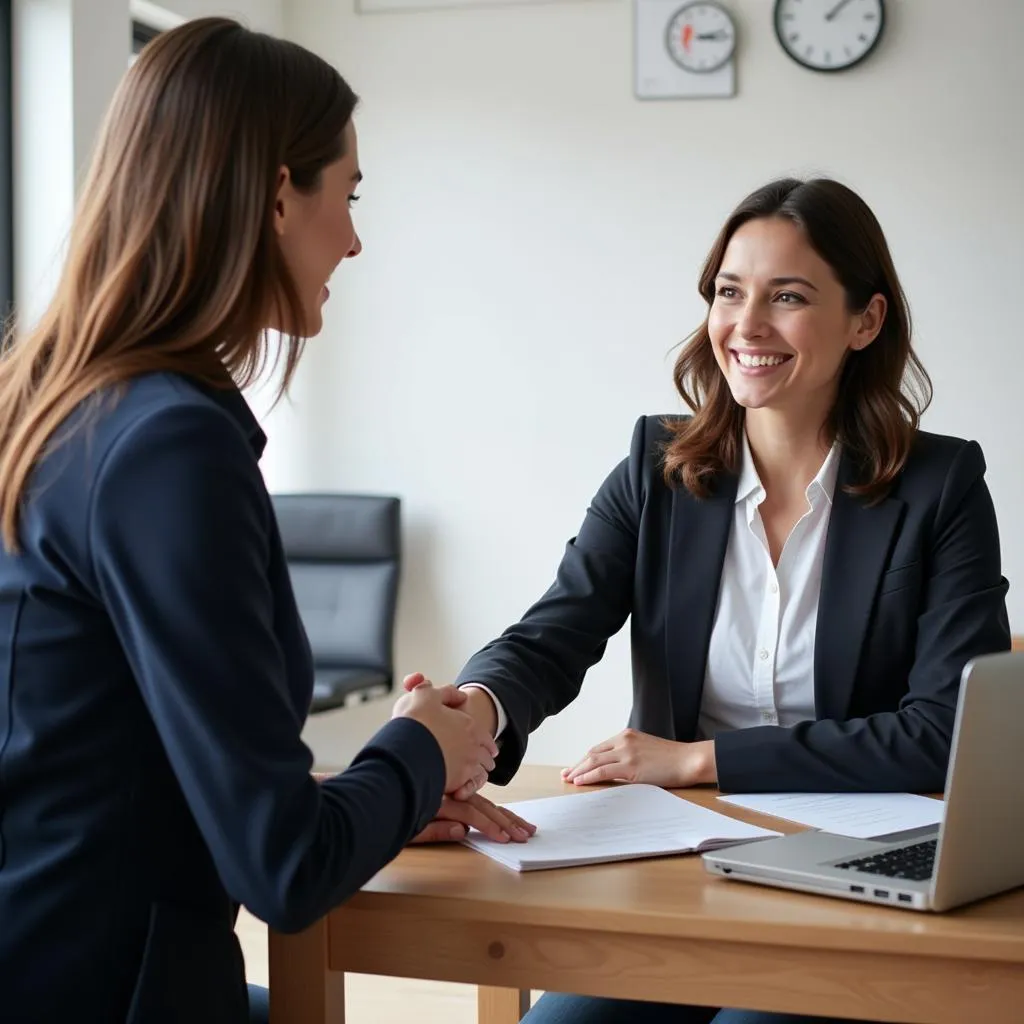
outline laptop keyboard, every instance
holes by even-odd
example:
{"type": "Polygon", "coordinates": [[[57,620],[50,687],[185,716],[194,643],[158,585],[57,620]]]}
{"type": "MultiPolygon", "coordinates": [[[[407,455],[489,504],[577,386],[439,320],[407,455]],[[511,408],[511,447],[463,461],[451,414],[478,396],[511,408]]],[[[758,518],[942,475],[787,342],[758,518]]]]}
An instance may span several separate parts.
{"type": "Polygon", "coordinates": [[[932,875],[937,845],[937,838],[925,841],[871,855],[834,865],[839,868],[847,869],[894,878],[921,881],[929,879],[932,875]]]}

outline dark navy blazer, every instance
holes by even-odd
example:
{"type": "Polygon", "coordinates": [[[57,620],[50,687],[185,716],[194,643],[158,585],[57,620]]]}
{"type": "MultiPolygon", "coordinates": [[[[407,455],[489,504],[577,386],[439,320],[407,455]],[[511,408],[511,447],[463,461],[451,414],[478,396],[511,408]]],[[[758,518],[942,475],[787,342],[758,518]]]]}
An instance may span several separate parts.
{"type": "MultiPolygon", "coordinates": [[[[997,526],[980,447],[976,443],[919,431],[907,463],[886,499],[872,506],[844,491],[858,476],[850,455],[842,455],[828,529],[816,631],[814,666],[815,720],[789,728],[768,725],[717,734],[715,744],[719,786],[731,791],[935,791],[943,789],[962,670],[971,658],[1011,647],[997,526]]],[[[509,721],[492,779],[507,782],[521,763],[529,733],[576,698],[587,670],[602,657],[607,640],[631,617],[633,700],[631,725],[642,732],[680,741],[695,740],[710,640],[738,482],[736,475],[722,475],[710,499],[698,500],[684,489],[665,486],[660,457],[668,436],[662,416],[638,421],[628,457],[611,473],[592,502],[578,535],[569,542],[553,585],[519,622],[469,660],[457,681],[486,683],[502,703],[509,721]]]]}
{"type": "Polygon", "coordinates": [[[81,410],[36,470],[20,524],[21,554],[0,553],[0,1021],[236,1024],[247,1019],[243,965],[232,927],[238,901],[277,930],[301,930],[354,892],[432,818],[442,799],[445,762],[431,733],[411,719],[393,720],[378,733],[347,772],[320,785],[310,777],[311,755],[299,736],[311,699],[313,676],[309,647],[297,612],[272,508],[257,462],[266,440],[238,391],[206,389],[175,375],[155,373],[81,410]]]}

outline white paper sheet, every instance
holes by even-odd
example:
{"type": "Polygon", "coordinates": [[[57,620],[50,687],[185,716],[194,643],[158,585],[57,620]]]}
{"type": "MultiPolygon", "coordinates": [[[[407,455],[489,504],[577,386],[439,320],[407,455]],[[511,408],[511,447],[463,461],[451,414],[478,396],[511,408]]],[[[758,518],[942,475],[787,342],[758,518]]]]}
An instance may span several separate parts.
{"type": "Polygon", "coordinates": [[[718,798],[724,803],[781,818],[834,834],[858,838],[870,838],[937,824],[942,818],[944,805],[941,800],[908,793],[770,793],[772,794],[734,795],[718,798]]]}
{"type": "Polygon", "coordinates": [[[690,852],[776,836],[776,832],[754,826],[692,803],[655,786],[635,784],[594,791],[513,803],[504,805],[539,827],[537,834],[525,843],[498,843],[474,831],[465,839],[465,844],[514,870],[524,871],[690,852]]]}

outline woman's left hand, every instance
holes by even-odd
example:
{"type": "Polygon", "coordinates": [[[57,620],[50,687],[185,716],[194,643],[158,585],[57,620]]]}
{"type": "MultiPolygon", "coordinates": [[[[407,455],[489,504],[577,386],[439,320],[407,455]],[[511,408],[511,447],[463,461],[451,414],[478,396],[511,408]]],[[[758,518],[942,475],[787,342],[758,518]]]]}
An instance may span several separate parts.
{"type": "Polygon", "coordinates": [[[475,828],[486,836],[499,842],[526,842],[536,831],[536,827],[507,809],[495,804],[478,793],[465,800],[457,800],[446,796],[433,821],[418,835],[411,842],[415,844],[443,842],[456,842],[465,838],[470,827],[475,828]]]}
{"type": "MultiPolygon", "coordinates": [[[[460,841],[465,838],[470,828],[474,828],[486,836],[499,842],[526,842],[536,831],[536,826],[505,808],[498,805],[478,794],[474,794],[461,801],[445,795],[435,818],[410,843],[417,844],[460,841]]],[[[319,784],[335,776],[331,773],[312,772],[312,776],[319,784]]]]}
{"type": "Polygon", "coordinates": [[[680,788],[706,783],[714,783],[717,779],[713,741],[686,743],[668,740],[628,728],[616,736],[592,748],[578,764],[562,771],[562,780],[579,786],[614,781],[645,783],[667,788],[680,788]]]}

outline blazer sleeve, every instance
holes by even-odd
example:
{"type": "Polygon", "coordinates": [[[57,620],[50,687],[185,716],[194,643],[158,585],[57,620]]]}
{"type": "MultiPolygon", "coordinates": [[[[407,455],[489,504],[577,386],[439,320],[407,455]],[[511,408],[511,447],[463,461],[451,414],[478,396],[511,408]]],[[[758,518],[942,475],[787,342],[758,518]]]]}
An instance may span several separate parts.
{"type": "Polygon", "coordinates": [[[274,628],[275,617],[293,610],[293,597],[273,592],[268,571],[271,557],[272,511],[252,449],[238,428],[216,408],[174,406],[130,426],[109,451],[98,471],[89,514],[90,558],[97,587],[177,779],[229,895],[279,931],[301,930],[348,897],[389,861],[436,812],[443,795],[444,761],[437,743],[426,728],[409,719],[389,722],[364,748],[347,771],[319,785],[310,775],[312,756],[300,737],[304,717],[289,700],[284,656],[274,628]]]}
{"type": "Polygon", "coordinates": [[[1002,576],[997,522],[990,494],[984,480],[985,462],[980,447],[974,441],[962,446],[951,462],[937,506],[925,558],[927,576],[920,600],[915,654],[905,693],[897,710],[845,721],[822,720],[802,723],[792,728],[760,727],[717,734],[715,744],[719,786],[724,790],[744,792],[781,791],[940,791],[944,788],[962,671],[971,658],[1010,649],[1010,634],[1005,599],[1009,584],[1002,576]]]}
{"type": "Polygon", "coordinates": [[[510,781],[524,757],[528,736],[547,717],[561,711],[578,695],[586,671],[603,657],[608,639],[622,628],[631,610],[640,517],[645,499],[645,465],[651,458],[650,419],[640,418],[633,433],[629,456],[610,473],[590,504],[579,532],[567,544],[553,584],[518,622],[472,657],[458,676],[457,685],[479,682],[491,690],[507,714],[508,726],[498,741],[500,750],[491,779],[500,785],[510,781]]]}

